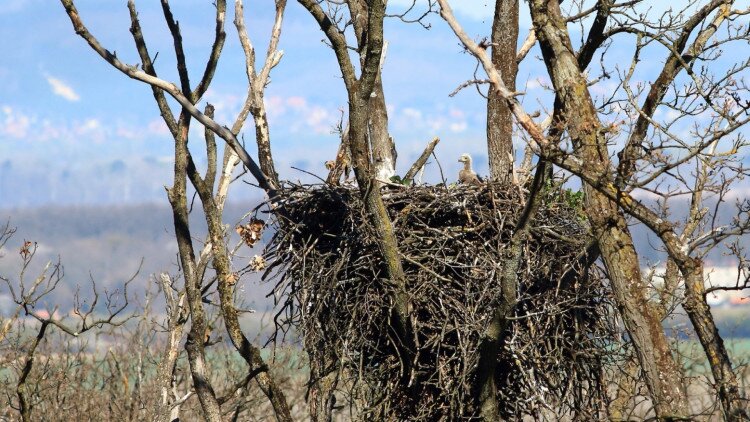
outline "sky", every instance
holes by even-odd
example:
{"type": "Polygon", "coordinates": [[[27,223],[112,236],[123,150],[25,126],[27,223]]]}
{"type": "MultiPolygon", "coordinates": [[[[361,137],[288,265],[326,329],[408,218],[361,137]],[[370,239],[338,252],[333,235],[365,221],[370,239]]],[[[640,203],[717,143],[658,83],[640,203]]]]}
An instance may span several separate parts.
{"type": "MultiPolygon", "coordinates": [[[[60,2],[48,0],[2,0],[0,8],[0,58],[0,144],[0,208],[8,209],[60,204],[109,204],[165,201],[164,186],[171,184],[172,142],[147,86],[124,76],[99,58],[75,32],[60,2]]],[[[464,152],[472,153],[478,173],[487,174],[485,135],[486,102],[473,87],[449,96],[464,81],[475,78],[476,62],[460,45],[444,21],[434,14],[425,19],[431,29],[393,19],[386,21],[385,37],[389,44],[383,75],[391,131],[398,148],[397,172],[403,174],[435,135],[442,139],[435,152],[449,182],[458,169],[457,157],[464,152]]],[[[274,154],[281,179],[310,181],[310,176],[294,168],[325,175],[324,161],[334,158],[339,140],[332,132],[346,107],[346,92],[332,51],[322,41],[324,36],[308,13],[295,1],[288,1],[280,46],[285,55],[273,72],[265,95],[274,154]]],[[[243,57],[233,24],[233,1],[228,1],[227,40],[214,82],[199,106],[209,102],[216,106],[218,123],[231,125],[247,90],[243,57]]],[[[103,45],[131,65],[139,61],[129,31],[129,18],[125,0],[77,0],[76,4],[86,25],[103,45]]],[[[195,83],[203,69],[213,39],[214,9],[212,0],[172,0],[174,16],[180,21],[191,79],[195,83]]],[[[177,81],[172,43],[158,1],[136,1],[145,37],[152,54],[158,53],[156,65],[160,78],[177,81]]],[[[521,65],[516,88],[527,93],[521,99],[529,112],[550,109],[549,80],[536,48],[521,65]]],[[[464,0],[450,2],[466,31],[477,41],[489,35],[494,2],[487,0],[464,0]]],[[[259,55],[266,47],[274,13],[272,0],[250,0],[245,3],[246,24],[259,55]]],[[[664,60],[665,52],[655,47],[644,51],[638,71],[653,72],[664,60]]],[[[618,56],[627,60],[632,54],[632,41],[613,45],[608,66],[616,70],[618,56]]],[[[615,82],[606,80],[590,88],[593,95],[606,96],[615,82]]],[[[241,187],[232,194],[238,199],[257,198],[261,193],[249,187],[241,187]]],[[[529,15],[522,0],[520,39],[526,37],[530,23],[529,15]]],[[[249,121],[243,134],[249,152],[254,153],[254,131],[249,121]]],[[[389,13],[397,13],[410,5],[412,0],[390,0],[389,13]]],[[[651,2],[650,16],[661,16],[669,2],[651,2]]],[[[432,163],[427,167],[426,180],[437,182],[440,170],[432,163]]],[[[194,123],[192,142],[202,142],[201,128],[194,123]]],[[[582,33],[572,24],[570,30],[575,45],[582,33]]]]}
{"type": "MultiPolygon", "coordinates": [[[[0,36],[7,41],[0,46],[0,147],[0,207],[9,208],[56,204],[87,204],[164,201],[163,185],[169,185],[173,145],[147,86],[122,75],[96,55],[73,30],[60,2],[45,0],[4,0],[0,5],[0,36]]],[[[434,135],[442,138],[437,153],[446,173],[458,168],[457,158],[462,151],[474,154],[478,172],[486,174],[486,154],[484,146],[485,103],[475,90],[467,89],[452,98],[448,96],[461,82],[472,78],[476,62],[464,52],[445,23],[434,14],[427,19],[431,29],[390,19],[385,26],[389,45],[383,76],[392,132],[399,151],[398,169],[404,172],[434,135]]],[[[333,53],[322,41],[324,36],[307,12],[295,1],[288,2],[280,48],[285,51],[281,63],[273,70],[266,96],[274,152],[282,179],[309,178],[293,166],[324,175],[324,161],[334,158],[339,140],[332,132],[346,106],[346,94],[333,53]]],[[[239,109],[246,90],[244,60],[232,21],[234,9],[230,0],[226,27],[227,40],[215,80],[201,104],[215,104],[218,122],[229,125],[239,109]]],[[[86,25],[102,44],[127,63],[139,62],[129,31],[129,19],[125,1],[78,0],[76,4],[86,25]]],[[[210,0],[172,1],[173,12],[181,25],[192,82],[199,78],[213,38],[214,9],[210,0]]],[[[158,51],[157,71],[162,78],[176,81],[171,40],[157,1],[136,1],[144,33],[152,55],[158,51]]],[[[273,1],[253,0],[245,4],[246,23],[259,54],[264,52],[273,18],[273,1]]],[[[489,35],[492,7],[482,0],[453,2],[458,18],[477,39],[489,35]]],[[[249,150],[253,151],[254,132],[250,121],[244,134],[249,150]]],[[[403,10],[406,0],[394,0],[388,11],[403,10]]],[[[199,125],[193,125],[195,142],[201,141],[199,125]]],[[[235,196],[258,195],[242,188],[235,196]]],[[[528,70],[518,78],[523,81],[531,76],[528,70]]]]}

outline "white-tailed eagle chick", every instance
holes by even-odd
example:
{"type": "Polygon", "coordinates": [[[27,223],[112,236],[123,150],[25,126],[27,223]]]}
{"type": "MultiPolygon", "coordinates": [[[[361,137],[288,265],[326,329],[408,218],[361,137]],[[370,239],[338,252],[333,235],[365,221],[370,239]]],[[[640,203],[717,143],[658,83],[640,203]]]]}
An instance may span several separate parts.
{"type": "Polygon", "coordinates": [[[464,164],[464,168],[459,172],[458,180],[460,183],[474,185],[476,186],[481,185],[481,180],[473,170],[472,167],[472,157],[467,153],[463,153],[460,157],[458,161],[464,164]]]}

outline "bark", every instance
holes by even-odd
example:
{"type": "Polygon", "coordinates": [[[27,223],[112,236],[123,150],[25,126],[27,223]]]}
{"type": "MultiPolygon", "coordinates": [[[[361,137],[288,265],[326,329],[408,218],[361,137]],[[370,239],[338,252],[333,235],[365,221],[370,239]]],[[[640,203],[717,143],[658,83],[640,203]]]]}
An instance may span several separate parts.
{"type": "MultiPolygon", "coordinates": [[[[370,145],[374,170],[375,178],[382,181],[389,181],[391,177],[395,175],[395,168],[397,156],[395,146],[388,132],[388,117],[381,76],[385,50],[381,55],[375,83],[369,100],[368,127],[368,138],[370,145]]],[[[365,0],[349,0],[349,5],[361,60],[361,64],[364,66],[365,54],[368,44],[367,28],[369,15],[369,8],[365,0]]]]}
{"type": "Polygon", "coordinates": [[[379,74],[369,103],[369,140],[371,145],[374,170],[376,179],[382,181],[389,181],[396,173],[395,169],[397,157],[395,145],[388,131],[388,117],[381,78],[379,74]]]}
{"type": "Polygon", "coordinates": [[[309,409],[309,413],[313,422],[331,422],[333,419],[333,411],[336,401],[334,390],[337,382],[336,372],[323,367],[331,362],[310,361],[310,379],[315,381],[311,383],[308,400],[309,409]]]}
{"type": "Polygon", "coordinates": [[[188,169],[188,175],[199,196],[202,203],[209,234],[213,256],[213,266],[219,280],[217,288],[219,293],[221,313],[229,336],[234,346],[249,366],[248,371],[251,380],[254,376],[261,389],[270,402],[274,410],[278,421],[292,421],[291,414],[285,396],[268,372],[268,367],[260,355],[260,350],[250,343],[242,331],[234,301],[234,289],[237,279],[235,275],[231,270],[231,264],[225,241],[221,215],[210,188],[198,173],[193,162],[189,158],[188,169]]]}
{"type": "Polygon", "coordinates": [[[190,119],[187,112],[183,111],[180,117],[178,125],[180,129],[179,134],[175,139],[174,184],[168,191],[168,197],[172,207],[175,232],[191,317],[191,325],[186,345],[193,383],[200,402],[204,418],[209,421],[221,422],[221,410],[207,373],[203,338],[206,328],[205,310],[202,303],[201,284],[195,266],[195,257],[189,225],[186,193],[188,157],[187,140],[190,119]]]}
{"type": "Polygon", "coordinates": [[[16,391],[19,401],[19,412],[23,421],[24,422],[30,422],[31,420],[32,405],[30,401],[29,392],[26,383],[28,377],[31,372],[34,363],[36,350],[45,335],[47,328],[49,325],[49,321],[42,321],[41,326],[29,349],[26,354],[26,359],[21,374],[17,383],[16,391]]]}
{"type": "MultiPolygon", "coordinates": [[[[513,181],[514,152],[513,147],[513,117],[512,112],[506,100],[495,89],[490,89],[488,94],[487,107],[487,137],[490,178],[508,184],[513,181]]],[[[519,30],[518,24],[519,8],[518,0],[496,0],[491,39],[492,46],[491,59],[494,66],[500,73],[503,81],[508,89],[515,90],[516,76],[518,69],[516,58],[517,42],[519,30]]]]}
{"type": "Polygon", "coordinates": [[[506,332],[518,300],[518,270],[523,250],[523,243],[526,239],[531,226],[531,222],[539,206],[539,194],[544,184],[547,164],[541,161],[537,168],[531,190],[530,196],[516,226],[510,241],[504,262],[500,280],[502,295],[495,306],[490,322],[484,331],[482,340],[479,347],[479,360],[477,368],[477,384],[475,388],[481,417],[486,421],[494,421],[500,419],[495,379],[498,355],[504,343],[506,332]]]}
{"type": "Polygon", "coordinates": [[[270,134],[267,115],[264,100],[263,92],[256,90],[253,97],[251,112],[255,120],[256,136],[260,169],[276,186],[280,186],[279,178],[275,168],[271,150],[270,134]]]}
{"type": "MultiPolygon", "coordinates": [[[[683,417],[687,415],[687,402],[681,380],[681,373],[672,355],[656,309],[652,309],[646,296],[646,287],[641,275],[638,257],[624,216],[615,202],[587,183],[584,187],[585,203],[594,235],[599,239],[599,246],[612,286],[619,310],[635,347],[658,418],[683,417]]],[[[576,155],[602,179],[611,182],[611,165],[601,123],[587,89],[587,82],[581,73],[568,36],[565,22],[556,0],[533,0],[530,5],[534,28],[540,43],[545,63],[562,106],[564,122],[576,148],[576,155]]]]}

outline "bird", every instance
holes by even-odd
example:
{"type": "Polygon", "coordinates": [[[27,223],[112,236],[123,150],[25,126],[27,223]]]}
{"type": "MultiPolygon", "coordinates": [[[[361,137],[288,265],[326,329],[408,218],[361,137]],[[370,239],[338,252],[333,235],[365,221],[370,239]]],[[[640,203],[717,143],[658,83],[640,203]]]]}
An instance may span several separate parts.
{"type": "Polygon", "coordinates": [[[471,156],[467,153],[463,153],[457,161],[464,164],[464,168],[460,171],[458,179],[460,183],[473,185],[477,186],[481,185],[481,180],[473,170],[472,167],[472,160],[471,156]]]}

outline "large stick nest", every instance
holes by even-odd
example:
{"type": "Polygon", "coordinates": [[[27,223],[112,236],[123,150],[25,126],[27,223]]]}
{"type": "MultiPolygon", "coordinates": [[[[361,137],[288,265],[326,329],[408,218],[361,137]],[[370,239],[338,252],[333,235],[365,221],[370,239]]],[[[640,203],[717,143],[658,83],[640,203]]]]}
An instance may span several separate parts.
{"type": "MultiPolygon", "coordinates": [[[[281,205],[275,210],[277,231],[267,250],[276,297],[282,298],[284,309],[277,320],[283,330],[293,327],[301,336],[311,364],[311,396],[338,397],[337,403],[345,402],[355,417],[420,420],[452,419],[476,415],[474,392],[479,342],[501,293],[500,278],[509,253],[507,246],[522,209],[522,193],[491,184],[478,187],[412,187],[382,192],[396,233],[408,284],[411,320],[418,349],[413,373],[404,374],[391,321],[391,285],[384,277],[385,272],[375,242],[375,234],[364,213],[358,190],[344,187],[287,185],[281,205]]],[[[518,274],[520,300],[498,359],[497,383],[501,408],[506,418],[564,416],[591,419],[601,419],[607,402],[605,373],[613,358],[613,345],[618,343],[611,296],[601,272],[586,262],[586,247],[590,237],[579,197],[559,187],[545,188],[541,205],[524,242],[518,274]]]]}

